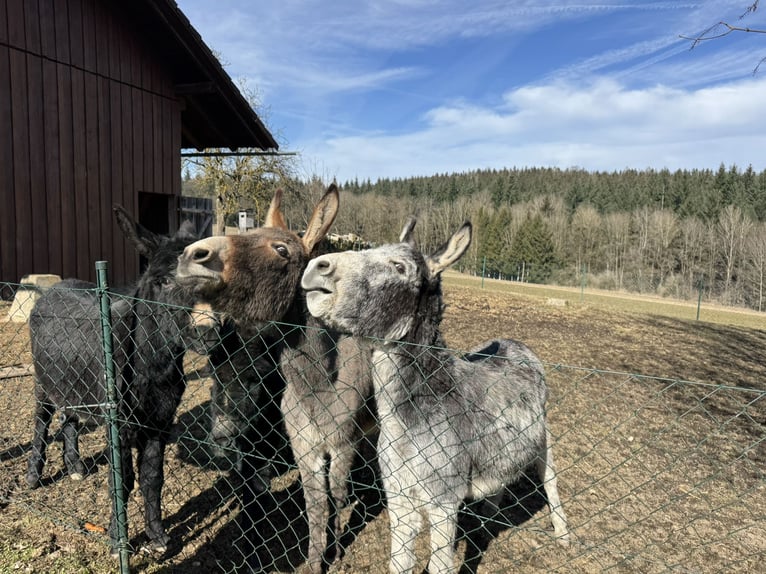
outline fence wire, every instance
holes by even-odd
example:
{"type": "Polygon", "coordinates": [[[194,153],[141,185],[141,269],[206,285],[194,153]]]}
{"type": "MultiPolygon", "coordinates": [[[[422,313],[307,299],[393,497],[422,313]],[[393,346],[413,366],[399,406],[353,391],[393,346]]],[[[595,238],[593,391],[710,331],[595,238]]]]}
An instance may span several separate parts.
{"type": "MultiPolygon", "coordinates": [[[[560,491],[573,541],[567,549],[556,544],[541,484],[530,471],[487,504],[481,501],[464,503],[458,520],[458,558],[466,572],[752,572],[760,570],[766,553],[766,430],[766,391],[551,364],[544,365],[550,395],[547,409],[560,491]]],[[[186,385],[171,428],[153,428],[152,400],[130,399],[133,411],[119,410],[118,426],[131,426],[136,434],[167,431],[168,444],[163,463],[162,520],[169,539],[165,548],[153,552],[145,531],[145,493],[136,486],[127,502],[131,572],[289,572],[303,565],[309,550],[309,529],[304,491],[280,407],[283,391],[279,369],[264,369],[299,330],[297,326],[270,324],[246,336],[227,330],[225,323],[201,321],[199,311],[171,309],[188,314],[192,334],[184,333],[185,351],[182,362],[186,385]]],[[[97,415],[100,393],[84,395],[64,413],[83,418],[78,444],[85,471],[81,481],[69,480],[62,442],[64,416],[53,419],[46,463],[37,488],[29,488],[25,481],[35,419],[35,379],[27,318],[37,292],[16,284],[0,284],[0,380],[0,570],[92,572],[118,571],[119,565],[110,555],[108,530],[111,508],[106,434],[97,415]],[[11,293],[20,294],[12,305],[11,293]]],[[[343,530],[337,545],[339,557],[331,572],[388,572],[389,524],[374,436],[366,426],[353,444],[357,451],[338,512],[343,530]]],[[[59,339],[72,349],[46,349],[66,374],[61,355],[82,352],[76,332],[59,339]]],[[[417,572],[429,563],[427,528],[417,537],[417,572]]],[[[132,304],[131,298],[112,294],[112,307],[132,304]]],[[[146,335],[154,341],[153,356],[162,356],[164,343],[146,335]]],[[[114,337],[117,355],[131,342],[114,337]]],[[[61,310],[64,320],[77,315],[71,308],[61,310]]],[[[82,369],[104,370],[85,361],[82,369]]],[[[316,363],[306,369],[326,369],[316,363]]]]}

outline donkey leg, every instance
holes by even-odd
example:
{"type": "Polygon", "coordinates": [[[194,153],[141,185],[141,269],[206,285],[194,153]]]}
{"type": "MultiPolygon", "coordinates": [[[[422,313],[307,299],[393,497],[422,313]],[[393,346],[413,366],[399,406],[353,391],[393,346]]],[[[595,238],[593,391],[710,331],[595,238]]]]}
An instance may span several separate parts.
{"type": "Polygon", "coordinates": [[[570,541],[570,535],[567,524],[567,519],[558,492],[556,470],[552,452],[550,431],[546,430],[546,443],[544,446],[544,453],[537,459],[536,463],[538,475],[542,482],[547,499],[551,515],[551,520],[554,530],[554,534],[559,544],[563,546],[568,546],[570,541]]]}
{"type": "Polygon", "coordinates": [[[327,557],[332,562],[341,558],[341,550],[338,546],[342,535],[340,512],[346,505],[348,494],[347,487],[348,479],[353,463],[355,453],[353,445],[339,449],[334,449],[331,453],[329,476],[329,484],[332,497],[333,507],[331,511],[333,540],[329,542],[329,547],[334,549],[334,557],[327,557]]]}
{"type": "Polygon", "coordinates": [[[139,485],[144,500],[145,512],[145,531],[150,541],[151,550],[159,552],[166,552],[169,539],[162,524],[161,493],[164,481],[164,471],[163,467],[165,447],[165,441],[160,438],[153,438],[147,440],[143,448],[138,451],[139,485]]]}
{"type": "Polygon", "coordinates": [[[68,415],[63,415],[62,431],[64,447],[64,452],[63,456],[65,465],[70,479],[75,481],[79,481],[83,479],[86,473],[85,467],[80,457],[79,446],[79,421],[76,416],[68,415]]]}
{"type": "Polygon", "coordinates": [[[40,483],[40,479],[46,460],[46,449],[48,441],[48,430],[54,410],[54,406],[38,400],[36,405],[34,431],[31,449],[28,460],[26,479],[27,484],[31,488],[36,488],[40,483]]]}
{"type": "Polygon", "coordinates": [[[420,529],[422,518],[419,510],[415,507],[412,498],[398,488],[395,477],[384,479],[390,527],[391,543],[391,552],[389,570],[392,574],[396,573],[407,574],[411,573],[416,561],[414,546],[416,537],[420,529]]]}
{"type": "Polygon", "coordinates": [[[309,541],[307,559],[303,571],[313,574],[320,574],[323,569],[323,558],[327,543],[327,529],[329,517],[329,508],[325,474],[325,459],[317,453],[311,452],[303,455],[298,461],[305,500],[306,513],[308,521],[309,541]]]}
{"type": "Polygon", "coordinates": [[[431,554],[428,566],[428,574],[450,574],[455,572],[454,543],[457,524],[459,501],[447,501],[440,504],[433,503],[429,505],[427,511],[430,524],[431,554]]]}

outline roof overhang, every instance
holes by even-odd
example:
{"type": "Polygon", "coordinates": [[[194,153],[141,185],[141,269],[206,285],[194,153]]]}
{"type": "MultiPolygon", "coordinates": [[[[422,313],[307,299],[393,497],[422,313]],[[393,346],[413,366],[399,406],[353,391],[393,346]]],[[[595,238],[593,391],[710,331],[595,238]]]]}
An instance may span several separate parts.
{"type": "Polygon", "coordinates": [[[142,31],[160,58],[166,61],[166,67],[171,75],[176,94],[182,103],[182,147],[202,150],[208,148],[229,148],[233,150],[241,148],[278,149],[278,143],[209,48],[173,0],[135,0],[122,4],[132,11],[140,21],[142,31]]]}

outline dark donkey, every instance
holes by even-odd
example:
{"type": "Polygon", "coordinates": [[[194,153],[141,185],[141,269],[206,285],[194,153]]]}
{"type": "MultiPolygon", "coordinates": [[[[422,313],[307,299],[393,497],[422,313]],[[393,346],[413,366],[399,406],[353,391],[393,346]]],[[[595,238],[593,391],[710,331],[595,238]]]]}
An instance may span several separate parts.
{"type": "Polygon", "coordinates": [[[406,225],[399,244],[385,245],[371,250],[324,255],[311,261],[302,279],[309,311],[330,326],[365,339],[373,351],[373,377],[380,428],[378,455],[387,499],[391,539],[390,572],[411,572],[415,564],[414,542],[421,525],[421,509],[426,511],[430,525],[431,555],[428,567],[430,574],[455,572],[454,549],[458,510],[464,498],[486,498],[521,476],[531,465],[536,468],[547,496],[555,539],[566,545],[570,535],[559,497],[545,407],[548,393],[541,364],[528,348],[513,341],[492,341],[462,361],[446,350],[440,329],[443,311],[441,273],[461,257],[471,241],[471,223],[466,223],[433,255],[422,255],[412,237],[413,220],[406,225]],[[504,363],[496,353],[507,351],[517,360],[504,363]]]}
{"type": "MultiPolygon", "coordinates": [[[[277,371],[280,361],[285,369],[288,386],[283,400],[292,406],[283,410],[288,433],[304,480],[313,548],[315,540],[325,541],[326,513],[322,527],[316,526],[322,519],[316,520],[311,497],[320,490],[313,485],[314,472],[323,472],[325,451],[314,456],[312,426],[304,426],[297,421],[298,411],[290,384],[294,377],[306,376],[304,372],[319,373],[326,381],[341,363],[336,361],[335,340],[308,349],[304,342],[307,338],[322,337],[317,329],[306,328],[302,334],[289,325],[304,325],[307,315],[299,284],[301,275],[320,240],[324,238],[338,211],[338,192],[333,184],[318,203],[302,238],[288,230],[281,211],[281,190],[274,195],[264,226],[247,235],[209,238],[189,246],[180,259],[178,280],[193,289],[200,300],[210,305],[214,311],[222,313],[227,323],[233,321],[237,327],[209,354],[214,377],[211,438],[220,446],[230,446],[233,439],[247,452],[246,440],[262,442],[265,434],[276,421],[263,419],[264,409],[270,398],[278,394],[283,383],[277,371]],[[295,440],[304,435],[308,438],[297,449],[295,440]],[[313,469],[308,473],[306,463],[313,469]]],[[[255,493],[246,488],[244,494],[258,496],[258,491],[268,489],[268,460],[257,459],[249,479],[255,493]]],[[[344,401],[362,405],[353,385],[348,383],[344,401]]],[[[315,417],[332,419],[333,427],[338,427],[334,412],[325,411],[321,405],[315,412],[315,417]]],[[[326,509],[327,490],[322,488],[322,500],[326,509]]],[[[262,450],[259,443],[248,448],[262,450]]],[[[257,527],[251,530],[258,536],[257,527]]]]}
{"type": "MultiPolygon", "coordinates": [[[[112,297],[111,311],[115,372],[119,396],[119,418],[126,422],[120,429],[122,467],[124,474],[124,501],[133,489],[135,479],[132,455],[133,448],[137,451],[139,482],[145,506],[145,530],[153,550],[164,551],[169,540],[161,521],[161,491],[163,483],[163,460],[170,429],[185,386],[182,361],[187,344],[195,344],[195,330],[188,309],[195,302],[173,282],[178,256],[186,246],[199,238],[188,221],[171,237],[156,235],[135,222],[122,207],[116,206],[114,211],[121,229],[140,254],[148,258],[148,266],[127,298],[112,297]]],[[[78,451],[78,428],[81,418],[100,418],[106,398],[99,302],[92,283],[70,279],[59,283],[41,296],[32,311],[29,322],[36,379],[35,385],[36,405],[34,433],[26,477],[29,487],[38,487],[44,467],[49,425],[54,411],[61,410],[65,465],[71,479],[80,480],[87,473],[78,451]]],[[[117,551],[116,523],[113,513],[109,531],[113,553],[117,551]]]]}

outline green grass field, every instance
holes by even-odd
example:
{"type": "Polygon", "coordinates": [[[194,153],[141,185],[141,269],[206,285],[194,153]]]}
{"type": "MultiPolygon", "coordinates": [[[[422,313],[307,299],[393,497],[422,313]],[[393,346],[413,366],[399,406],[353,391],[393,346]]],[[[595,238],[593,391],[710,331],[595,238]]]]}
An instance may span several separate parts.
{"type": "MultiPolygon", "coordinates": [[[[484,279],[482,288],[482,278],[449,271],[444,275],[445,285],[460,285],[500,293],[504,292],[541,299],[557,299],[566,301],[568,305],[579,305],[607,308],[629,313],[663,316],[679,319],[695,320],[697,316],[697,301],[682,301],[622,292],[607,291],[601,290],[539,285],[492,279],[484,279]]],[[[766,330],[766,313],[740,308],[707,303],[703,301],[700,310],[699,321],[716,324],[766,330]]]]}

